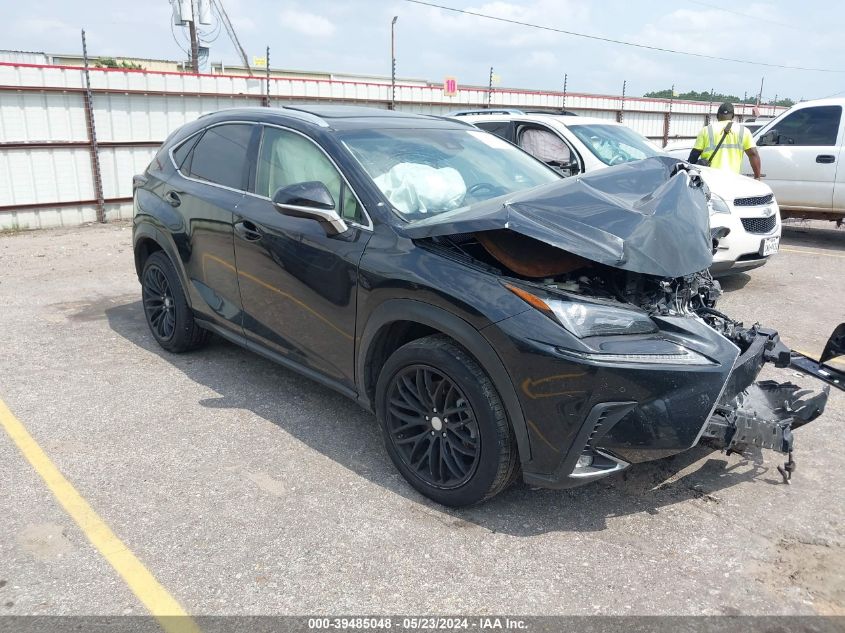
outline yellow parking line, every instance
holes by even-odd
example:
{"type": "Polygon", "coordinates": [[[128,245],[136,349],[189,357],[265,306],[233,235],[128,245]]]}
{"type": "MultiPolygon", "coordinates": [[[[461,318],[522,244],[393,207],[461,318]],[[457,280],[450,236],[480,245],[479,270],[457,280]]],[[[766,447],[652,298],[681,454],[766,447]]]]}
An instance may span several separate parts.
{"type": "Polygon", "coordinates": [[[808,255],[815,255],[832,257],[837,258],[845,258],[845,255],[820,251],[814,251],[782,247],[780,250],[783,251],[808,255]]]}
{"type": "Polygon", "coordinates": [[[0,424],[27,460],[41,477],[60,504],[76,523],[91,543],[124,580],[132,591],[156,619],[167,633],[199,633],[200,629],[181,606],[157,580],[152,574],[113,532],[58,469],[19,420],[15,417],[2,400],[0,400],[0,424]]]}

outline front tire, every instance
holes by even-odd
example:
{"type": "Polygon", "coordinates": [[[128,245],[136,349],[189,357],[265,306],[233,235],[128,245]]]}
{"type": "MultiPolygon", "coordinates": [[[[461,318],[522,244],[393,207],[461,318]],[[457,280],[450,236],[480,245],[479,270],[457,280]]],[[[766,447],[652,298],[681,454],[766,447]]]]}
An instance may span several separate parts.
{"type": "Polygon", "coordinates": [[[442,504],[455,507],[473,504],[493,497],[509,485],[517,472],[517,451],[514,437],[501,400],[491,380],[474,359],[451,339],[441,334],[410,342],[394,352],[382,368],[376,388],[376,413],[384,435],[387,451],[397,468],[413,487],[426,496],[442,504]]]}
{"type": "Polygon", "coordinates": [[[163,251],[155,251],[145,262],[141,276],[142,292],[142,302],[147,323],[153,336],[161,347],[170,352],[179,353],[196,349],[204,345],[208,340],[210,333],[195,322],[174,266],[163,251]]]}

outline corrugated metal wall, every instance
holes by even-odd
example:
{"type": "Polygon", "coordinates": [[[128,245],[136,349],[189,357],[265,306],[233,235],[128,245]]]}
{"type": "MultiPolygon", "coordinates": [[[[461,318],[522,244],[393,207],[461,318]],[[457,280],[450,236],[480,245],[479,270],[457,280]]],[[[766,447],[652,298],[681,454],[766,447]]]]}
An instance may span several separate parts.
{"type": "MultiPolygon", "coordinates": [[[[99,208],[90,131],[87,124],[84,76],[81,68],[30,64],[22,62],[0,63],[0,229],[70,226],[97,220],[99,208]]],[[[94,125],[98,147],[104,219],[131,218],[132,176],[146,168],[156,149],[171,131],[207,112],[239,106],[260,106],[265,102],[265,78],[221,75],[203,75],[92,68],[90,72],[94,125]]],[[[627,98],[599,95],[566,94],[565,109],[590,116],[623,122],[647,137],[666,140],[694,137],[716,105],[655,99],[627,98]]],[[[440,85],[411,85],[396,86],[396,109],[441,115],[457,109],[487,106],[489,96],[493,107],[560,109],[564,104],[563,93],[496,89],[491,96],[483,87],[460,88],[456,97],[444,97],[440,85]]],[[[390,84],[295,78],[270,78],[270,101],[272,106],[319,101],[387,107],[391,94],[390,84]]],[[[775,108],[765,107],[763,114],[774,114],[775,108]]]]}

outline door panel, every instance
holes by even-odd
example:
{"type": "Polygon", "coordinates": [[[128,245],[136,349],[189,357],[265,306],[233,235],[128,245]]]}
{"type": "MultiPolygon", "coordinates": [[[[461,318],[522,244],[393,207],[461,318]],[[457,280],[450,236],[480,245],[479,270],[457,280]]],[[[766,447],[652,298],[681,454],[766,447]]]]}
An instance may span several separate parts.
{"type": "Polygon", "coordinates": [[[173,234],[183,242],[177,245],[182,256],[189,281],[189,292],[193,309],[201,315],[238,334],[242,333],[240,296],[234,254],[233,229],[234,214],[244,195],[248,178],[247,153],[253,135],[259,128],[253,124],[234,123],[214,126],[174,150],[174,157],[180,170],[169,180],[164,199],[178,209],[184,221],[184,232],[173,234]]]}
{"type": "Polygon", "coordinates": [[[371,233],[353,224],[342,234],[329,237],[317,221],[283,215],[270,200],[271,191],[287,185],[316,180],[327,186],[343,216],[352,223],[359,219],[360,205],[333,165],[313,142],[293,132],[267,126],[257,162],[256,195],[247,195],[239,206],[235,220],[235,249],[243,311],[244,330],[247,337],[294,361],[319,372],[349,387],[354,387],[354,368],[355,304],[359,261],[371,233]]]}
{"type": "MultiPolygon", "coordinates": [[[[758,146],[765,182],[772,188],[780,205],[786,207],[832,209],[834,187],[839,159],[836,145],[840,132],[842,107],[836,106],[813,106],[799,109],[767,127],[767,131],[776,129],[779,134],[778,144],[758,146]]],[[[743,173],[751,175],[750,165],[746,155],[743,165],[743,173]]]]}

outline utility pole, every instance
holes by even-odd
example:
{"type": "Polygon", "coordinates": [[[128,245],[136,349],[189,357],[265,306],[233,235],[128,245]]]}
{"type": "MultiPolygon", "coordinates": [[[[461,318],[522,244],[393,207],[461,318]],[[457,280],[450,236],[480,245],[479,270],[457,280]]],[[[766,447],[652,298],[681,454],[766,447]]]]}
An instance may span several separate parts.
{"type": "Polygon", "coordinates": [[[191,46],[191,65],[193,73],[199,73],[199,61],[198,57],[199,53],[198,49],[199,45],[196,24],[197,9],[196,6],[196,0],[191,0],[191,14],[189,22],[189,27],[191,46]]]}
{"type": "Polygon", "coordinates": [[[627,84],[626,80],[623,80],[622,93],[620,107],[618,114],[617,121],[619,123],[623,123],[624,117],[624,110],[626,91],[626,84],[627,84]]]}
{"type": "Polygon", "coordinates": [[[740,117],[740,122],[742,122],[746,113],[747,91],[747,89],[744,93],[742,104],[742,113],[740,117]]]}
{"type": "Polygon", "coordinates": [[[762,96],[764,81],[765,77],[762,77],[761,80],[760,89],[757,98],[757,106],[759,107],[761,104],[762,100],[762,96]]]}
{"type": "Polygon", "coordinates": [[[265,106],[270,108],[270,60],[269,45],[266,48],[265,60],[266,80],[266,95],[265,106]]]}
{"type": "Polygon", "coordinates": [[[494,70],[492,66],[490,68],[488,87],[487,103],[487,107],[490,109],[491,105],[493,86],[493,80],[494,70]]]}
{"type": "Polygon", "coordinates": [[[399,16],[393,16],[391,24],[391,98],[389,108],[391,110],[395,110],[396,77],[396,67],[395,44],[395,26],[399,16]]]}
{"type": "Polygon", "coordinates": [[[565,112],[566,108],[566,102],[567,86],[568,74],[565,74],[564,79],[563,87],[562,108],[561,107],[562,112],[565,112]]]}

